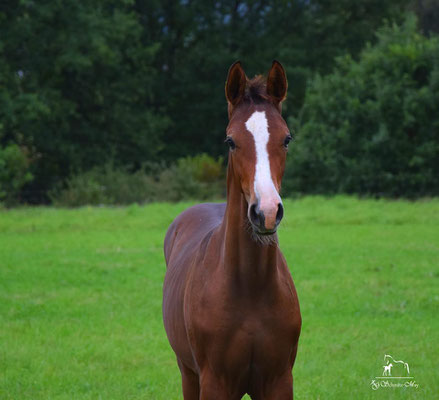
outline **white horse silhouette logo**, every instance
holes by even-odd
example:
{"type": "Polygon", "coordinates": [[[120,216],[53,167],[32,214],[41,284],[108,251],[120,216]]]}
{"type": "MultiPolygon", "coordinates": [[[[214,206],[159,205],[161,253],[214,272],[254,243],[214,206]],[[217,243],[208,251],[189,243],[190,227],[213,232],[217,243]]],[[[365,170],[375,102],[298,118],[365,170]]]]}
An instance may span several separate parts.
{"type": "Polygon", "coordinates": [[[396,360],[389,354],[384,355],[384,360],[383,371],[381,376],[376,376],[371,380],[370,385],[373,390],[379,390],[380,388],[407,387],[413,388],[417,388],[420,386],[414,380],[414,376],[410,376],[410,369],[408,363],[402,360],[396,360]]]}
{"type": "Polygon", "coordinates": [[[382,366],[384,367],[383,376],[391,376],[391,369],[393,366],[393,364],[391,363],[387,365],[382,366]]]}
{"type": "Polygon", "coordinates": [[[405,362],[401,360],[396,360],[390,355],[385,355],[384,358],[384,362],[386,362],[386,364],[383,371],[383,376],[391,376],[391,369],[394,365],[395,364],[403,364],[405,371],[406,369],[407,376],[410,375],[410,371],[408,363],[405,362]]]}

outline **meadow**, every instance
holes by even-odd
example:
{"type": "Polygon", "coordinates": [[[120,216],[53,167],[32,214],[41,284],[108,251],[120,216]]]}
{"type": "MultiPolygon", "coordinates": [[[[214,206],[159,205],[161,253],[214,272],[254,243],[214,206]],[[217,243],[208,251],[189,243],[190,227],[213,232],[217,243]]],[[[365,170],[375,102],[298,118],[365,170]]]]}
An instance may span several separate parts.
{"type": "MultiPolygon", "coordinates": [[[[30,208],[0,211],[0,399],[105,399],[181,399],[180,374],[162,325],[161,294],[165,269],[162,244],[167,227],[178,213],[191,203],[167,204],[163,203],[120,208],[86,207],[78,209],[30,208]]],[[[279,230],[280,245],[289,264],[300,299],[303,325],[294,373],[296,399],[439,399],[439,200],[406,201],[364,200],[351,197],[307,197],[296,200],[285,200],[285,218],[279,230]],[[371,389],[371,381],[382,374],[385,354],[407,362],[417,387],[371,389]]]]}

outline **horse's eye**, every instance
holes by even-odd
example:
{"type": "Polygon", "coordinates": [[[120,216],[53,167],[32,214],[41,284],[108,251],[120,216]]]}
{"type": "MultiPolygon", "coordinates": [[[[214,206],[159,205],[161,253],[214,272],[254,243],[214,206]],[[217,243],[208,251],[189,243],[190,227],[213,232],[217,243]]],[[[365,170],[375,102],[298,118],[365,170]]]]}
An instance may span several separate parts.
{"type": "Polygon", "coordinates": [[[285,139],[284,141],[284,145],[287,149],[290,142],[293,138],[292,138],[291,134],[288,134],[285,139]]]}
{"type": "Polygon", "coordinates": [[[231,137],[227,137],[225,141],[231,150],[233,150],[237,147],[236,146],[232,138],[231,137]]]}

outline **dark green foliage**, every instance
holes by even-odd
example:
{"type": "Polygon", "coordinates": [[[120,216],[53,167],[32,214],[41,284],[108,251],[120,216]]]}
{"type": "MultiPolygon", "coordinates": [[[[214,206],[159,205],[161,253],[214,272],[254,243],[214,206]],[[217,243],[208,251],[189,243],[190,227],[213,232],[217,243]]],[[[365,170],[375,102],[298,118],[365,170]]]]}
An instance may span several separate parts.
{"type": "Polygon", "coordinates": [[[111,163],[101,167],[96,167],[84,173],[76,174],[67,180],[66,188],[59,188],[51,191],[50,194],[51,199],[55,205],[73,207],[85,205],[97,205],[104,204],[108,205],[121,204],[142,203],[151,198],[153,193],[153,187],[154,183],[153,179],[142,171],[132,173],[125,169],[114,167],[111,163]]]}
{"type": "Polygon", "coordinates": [[[19,202],[19,195],[20,191],[25,184],[33,179],[32,175],[29,171],[30,160],[28,156],[28,152],[26,148],[21,148],[15,144],[11,144],[3,148],[0,145],[0,202],[4,201],[6,205],[13,205],[19,202]]]}
{"type": "Polygon", "coordinates": [[[227,122],[224,83],[229,65],[238,58],[242,60],[249,76],[266,71],[274,58],[279,59],[286,67],[290,83],[289,97],[284,107],[286,116],[297,116],[303,102],[307,79],[317,72],[326,73],[331,70],[334,58],[348,52],[355,57],[366,41],[373,40],[375,29],[382,24],[383,18],[399,21],[407,5],[403,0],[380,1],[372,0],[329,2],[325,0],[278,0],[268,3],[261,0],[227,1],[194,1],[122,0],[60,1],[4,0],[0,6],[0,146],[13,142],[31,149],[33,181],[22,190],[21,197],[30,202],[47,202],[47,192],[78,171],[85,171],[113,162],[118,169],[130,164],[133,172],[146,162],[173,162],[178,158],[204,152],[217,156],[224,154],[223,139],[227,122]]]}
{"type": "Polygon", "coordinates": [[[385,18],[401,21],[407,1],[401,0],[342,0],[329,2],[325,0],[279,0],[268,2],[262,0],[224,1],[192,0],[194,1],[147,2],[137,1],[138,10],[146,17],[141,20],[149,39],[160,41],[161,45],[157,53],[155,66],[161,73],[156,88],[157,99],[171,118],[171,123],[164,136],[166,145],[162,155],[168,159],[204,152],[216,155],[223,154],[223,143],[227,121],[224,85],[229,65],[238,59],[242,61],[246,72],[250,78],[257,74],[267,72],[273,59],[279,59],[285,67],[290,82],[288,99],[284,105],[285,115],[296,115],[302,105],[307,80],[316,72],[326,73],[331,70],[334,58],[348,52],[356,56],[367,41],[374,40],[374,32],[383,22],[385,18]]]}
{"type": "Polygon", "coordinates": [[[161,171],[156,181],[156,193],[152,200],[173,201],[195,199],[203,200],[225,198],[225,171],[222,157],[216,160],[206,154],[202,154],[197,156],[182,158],[168,168],[161,171]]]}
{"type": "Polygon", "coordinates": [[[155,104],[152,85],[158,73],[151,63],[161,44],[154,42],[145,42],[143,29],[139,23],[139,15],[133,12],[133,2],[94,1],[80,2],[75,0],[55,1],[44,0],[37,2],[27,0],[19,2],[7,1],[0,4],[0,119],[3,124],[4,141],[15,141],[19,138],[36,149],[40,156],[34,166],[35,179],[27,194],[30,200],[43,201],[45,191],[74,171],[104,164],[114,158],[120,165],[141,163],[146,160],[154,158],[161,149],[161,137],[168,120],[155,104]]]}
{"type": "Polygon", "coordinates": [[[419,19],[419,23],[421,30],[426,34],[433,33],[439,33],[439,0],[413,0],[413,9],[416,13],[419,19]]]}
{"type": "Polygon", "coordinates": [[[284,189],[286,193],[336,193],[340,192],[392,196],[412,196],[439,195],[439,40],[435,37],[428,39],[417,32],[415,18],[408,18],[403,26],[390,25],[378,31],[378,44],[366,47],[357,63],[349,56],[339,58],[334,72],[322,78],[317,77],[308,91],[300,122],[297,145],[293,147],[286,174],[284,189]]]}
{"type": "Polygon", "coordinates": [[[111,205],[142,203],[154,201],[175,201],[195,199],[203,200],[223,198],[225,194],[224,167],[222,158],[216,159],[204,154],[198,156],[179,159],[176,163],[168,167],[160,164],[149,164],[134,173],[125,168],[116,167],[110,163],[102,167],[96,167],[89,171],[75,175],[68,179],[65,187],[60,187],[54,190],[50,194],[51,199],[55,205],[71,207],[86,205],[98,205],[102,204],[111,205]]]}

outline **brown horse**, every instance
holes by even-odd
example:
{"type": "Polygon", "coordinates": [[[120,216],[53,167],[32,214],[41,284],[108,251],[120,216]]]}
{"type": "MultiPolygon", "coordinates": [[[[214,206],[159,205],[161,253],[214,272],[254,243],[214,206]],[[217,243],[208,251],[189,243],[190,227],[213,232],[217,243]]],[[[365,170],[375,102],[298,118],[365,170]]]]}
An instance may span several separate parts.
{"type": "Polygon", "coordinates": [[[280,63],[274,61],[266,79],[259,76],[249,80],[238,61],[230,67],[226,85],[229,119],[226,142],[230,146],[227,177],[227,204],[201,204],[190,208],[177,217],[168,229],[164,246],[167,269],[164,285],[163,314],[165,328],[181,372],[184,400],[241,399],[246,392],[254,399],[293,399],[292,369],[296,356],[301,320],[297,294],[285,260],[278,246],[276,230],[284,214],[279,191],[284,170],[288,143],[292,137],[281,114],[281,103],[286,98],[287,84],[285,72],[280,63]]]}

